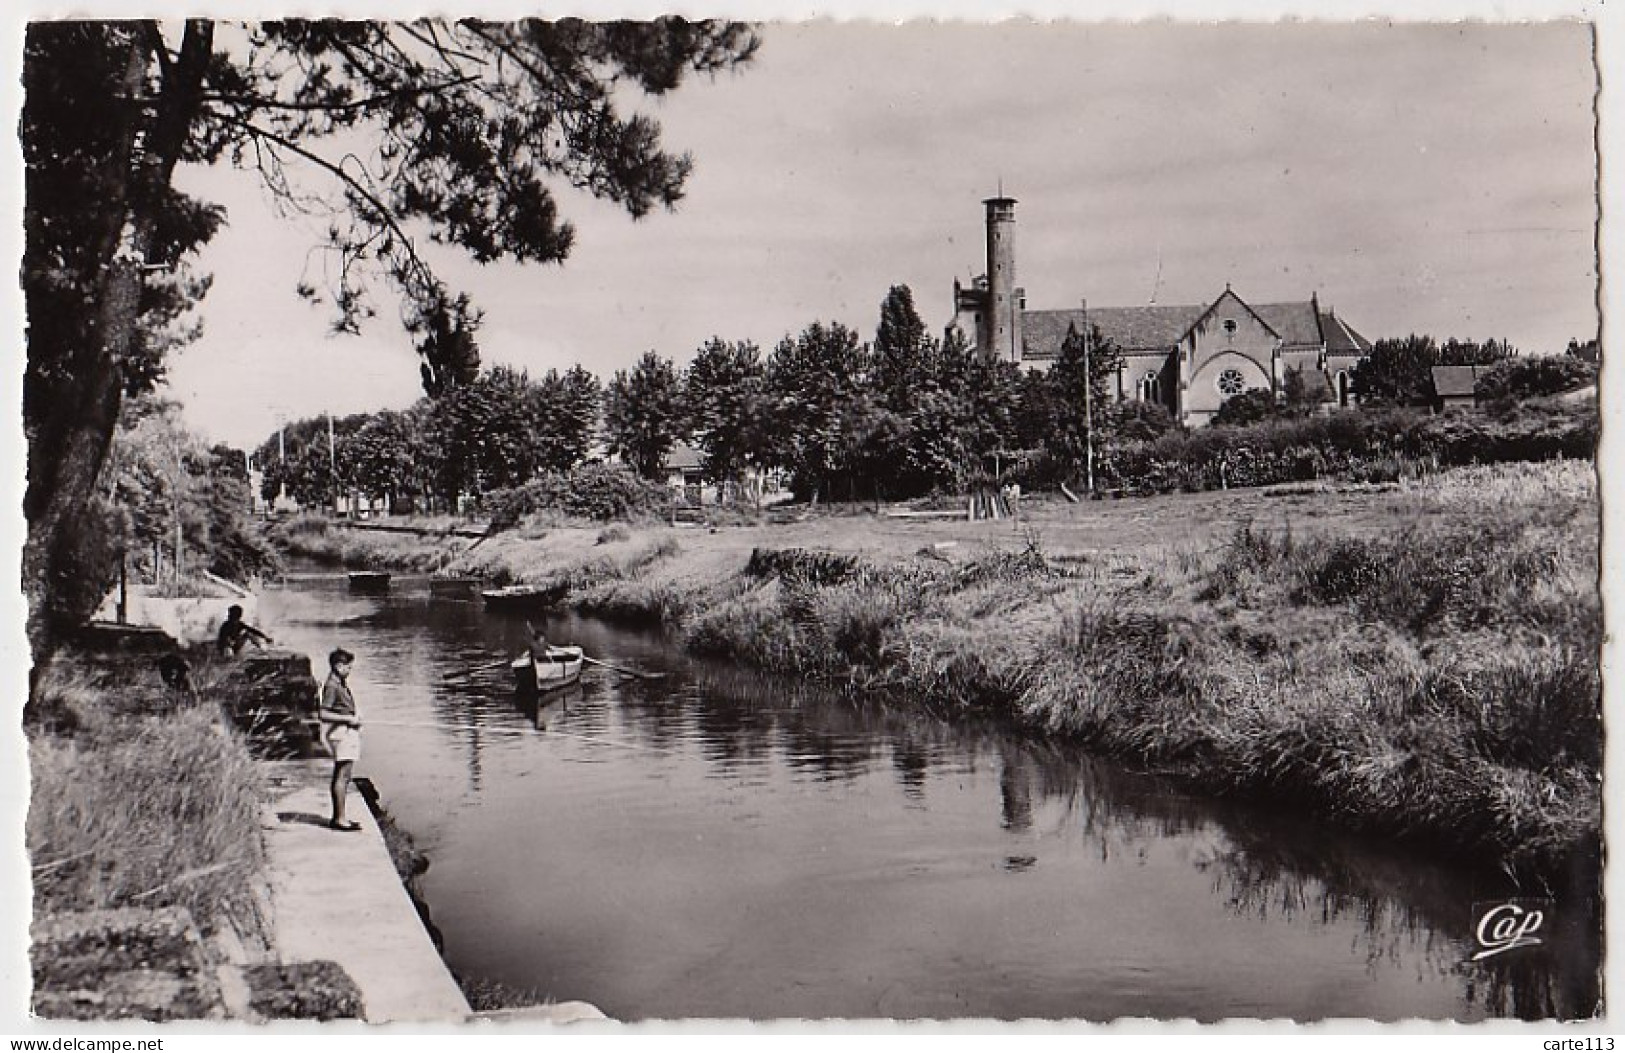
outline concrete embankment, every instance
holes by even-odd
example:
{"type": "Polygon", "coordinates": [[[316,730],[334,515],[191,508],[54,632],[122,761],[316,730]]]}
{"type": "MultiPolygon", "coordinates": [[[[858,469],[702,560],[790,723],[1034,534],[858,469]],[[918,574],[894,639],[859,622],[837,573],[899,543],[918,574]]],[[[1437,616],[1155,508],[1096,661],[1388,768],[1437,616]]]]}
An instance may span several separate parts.
{"type": "Polygon", "coordinates": [[[342,967],[361,992],[364,1019],[369,1023],[498,1021],[558,1024],[605,1018],[595,1007],[580,1001],[475,1014],[437,952],[393,866],[376,819],[363,807],[356,791],[349,814],[362,824],[359,832],[339,832],[328,827],[330,762],[320,760],[266,761],[266,779],[272,791],[261,818],[272,904],[273,941],[281,961],[333,961],[342,967]]]}

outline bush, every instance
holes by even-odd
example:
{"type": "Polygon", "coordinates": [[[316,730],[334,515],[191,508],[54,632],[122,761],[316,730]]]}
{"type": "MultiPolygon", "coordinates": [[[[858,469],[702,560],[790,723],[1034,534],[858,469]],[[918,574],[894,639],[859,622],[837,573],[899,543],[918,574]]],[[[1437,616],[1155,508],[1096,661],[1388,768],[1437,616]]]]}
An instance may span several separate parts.
{"type": "Polygon", "coordinates": [[[1547,399],[1506,406],[1499,412],[1432,416],[1406,410],[1347,410],[1309,417],[1274,417],[1254,423],[1171,432],[1149,441],[1107,443],[1099,461],[1098,476],[1103,487],[1133,493],[1158,493],[1269,485],[1338,477],[1360,482],[1389,482],[1446,467],[1471,464],[1592,457],[1596,446],[1599,414],[1591,403],[1547,399]]]}
{"type": "Polygon", "coordinates": [[[1559,458],[1585,459],[1594,456],[1598,436],[1599,418],[1595,404],[1547,400],[1509,406],[1501,413],[1450,413],[1426,419],[1410,428],[1403,437],[1405,447],[1416,455],[1428,457],[1440,465],[1541,461],[1559,458]]]}
{"type": "Polygon", "coordinates": [[[1280,411],[1274,393],[1266,389],[1256,388],[1244,391],[1225,399],[1211,420],[1211,426],[1243,426],[1258,423],[1275,417],[1280,411]]]}
{"type": "Polygon", "coordinates": [[[1504,360],[1477,378],[1474,395],[1481,401],[1518,400],[1557,394],[1578,389],[1596,381],[1597,369],[1595,365],[1567,355],[1521,357],[1504,360]]]}
{"type": "Polygon", "coordinates": [[[494,492],[486,498],[491,511],[490,521],[493,533],[511,529],[527,516],[539,512],[549,512],[560,516],[605,522],[663,515],[669,509],[672,498],[668,487],[643,478],[624,466],[597,464],[577,466],[567,474],[547,473],[519,487],[494,492]]]}
{"type": "Polygon", "coordinates": [[[784,549],[755,548],[745,568],[745,575],[755,578],[775,578],[815,585],[831,586],[843,583],[854,577],[860,568],[860,562],[856,556],[796,548],[784,549]]]}

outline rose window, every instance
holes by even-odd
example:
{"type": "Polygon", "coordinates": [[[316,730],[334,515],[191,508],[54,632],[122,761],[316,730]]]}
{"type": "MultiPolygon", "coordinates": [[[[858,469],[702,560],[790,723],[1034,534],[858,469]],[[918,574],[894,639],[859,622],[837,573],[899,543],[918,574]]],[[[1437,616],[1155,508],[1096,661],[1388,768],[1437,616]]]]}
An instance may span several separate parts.
{"type": "Polygon", "coordinates": [[[1223,370],[1217,377],[1217,385],[1220,393],[1227,397],[1234,396],[1242,393],[1246,387],[1245,376],[1237,369],[1232,368],[1223,370]]]}

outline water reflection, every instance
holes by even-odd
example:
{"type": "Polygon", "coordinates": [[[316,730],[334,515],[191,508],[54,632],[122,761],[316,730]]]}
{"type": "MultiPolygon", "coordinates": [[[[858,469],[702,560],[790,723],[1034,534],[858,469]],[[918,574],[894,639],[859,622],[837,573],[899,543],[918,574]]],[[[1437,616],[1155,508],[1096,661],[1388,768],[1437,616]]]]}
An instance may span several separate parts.
{"type": "Polygon", "coordinates": [[[542,697],[516,695],[504,660],[524,647],[524,625],[422,587],[368,599],[310,582],[279,596],[279,616],[319,649],[338,643],[381,658],[356,669],[366,688],[444,728],[426,730],[396,793],[428,829],[445,829],[434,873],[459,875],[436,887],[454,965],[520,978],[554,975],[602,987],[566,990],[622,1015],[861,1015],[878,1011],[867,975],[886,976],[885,1009],[922,1015],[1147,1016],[1570,1017],[1592,1014],[1599,996],[1600,914],[1584,874],[1563,894],[1544,948],[1469,964],[1473,904],[1515,894],[1495,875],[1463,870],[1275,812],[1202,799],[1165,780],[982,725],[946,725],[905,705],[890,706],[681,657],[660,640],[567,616],[547,619],[547,633],[621,666],[669,675],[657,682],[596,670],[574,689],[542,697]],[[522,857],[552,894],[504,900],[502,858],[532,842],[558,851],[522,857]],[[447,764],[466,789],[457,824],[435,816],[453,802],[411,794],[425,766],[447,764]],[[568,823],[526,797],[540,778],[570,814],[568,823]],[[482,728],[534,728],[538,742],[526,745],[482,728]],[[480,833],[484,814],[502,815],[498,834],[480,833]],[[590,865],[629,851],[622,867],[590,865]],[[637,789],[653,778],[661,788],[652,798],[637,789]]]}

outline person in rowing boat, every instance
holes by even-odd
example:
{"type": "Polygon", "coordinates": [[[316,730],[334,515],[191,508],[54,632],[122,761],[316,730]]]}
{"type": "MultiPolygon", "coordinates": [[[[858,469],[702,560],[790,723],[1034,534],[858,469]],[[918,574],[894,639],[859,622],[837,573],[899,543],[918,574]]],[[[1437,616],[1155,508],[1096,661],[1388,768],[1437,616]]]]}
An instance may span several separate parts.
{"type": "Polygon", "coordinates": [[[335,761],[330,787],[333,815],[328,825],[333,829],[350,832],[361,830],[360,823],[346,820],[346,799],[354,763],[359,759],[361,746],[361,723],[354,697],[347,681],[355,656],[340,647],[329,655],[330,674],[322,690],[319,711],[327,743],[335,761]]]}
{"type": "Polygon", "coordinates": [[[239,605],[230,605],[226,619],[220,627],[217,639],[217,646],[220,654],[236,655],[251,641],[260,649],[267,643],[274,643],[273,638],[243,621],[243,608],[239,605]]]}
{"type": "Polygon", "coordinates": [[[550,661],[550,645],[544,631],[527,620],[526,625],[529,638],[529,650],[531,659],[534,666],[539,668],[543,663],[550,661]]]}

